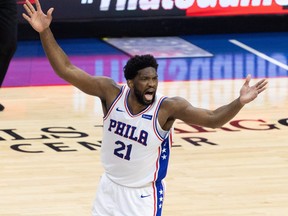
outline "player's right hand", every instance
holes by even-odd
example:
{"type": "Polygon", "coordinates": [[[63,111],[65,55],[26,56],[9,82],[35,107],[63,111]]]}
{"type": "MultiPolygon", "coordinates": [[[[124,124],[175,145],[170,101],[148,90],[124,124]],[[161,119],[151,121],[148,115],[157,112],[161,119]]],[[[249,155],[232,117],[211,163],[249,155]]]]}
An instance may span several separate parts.
{"type": "Polygon", "coordinates": [[[35,0],[36,8],[36,10],[29,0],[26,0],[25,5],[24,3],[24,8],[26,11],[27,12],[22,14],[22,15],[24,19],[28,21],[31,26],[38,32],[40,33],[44,31],[45,29],[49,28],[50,24],[52,20],[52,13],[54,9],[55,8],[51,8],[47,11],[47,15],[43,13],[39,0],[35,0]]]}

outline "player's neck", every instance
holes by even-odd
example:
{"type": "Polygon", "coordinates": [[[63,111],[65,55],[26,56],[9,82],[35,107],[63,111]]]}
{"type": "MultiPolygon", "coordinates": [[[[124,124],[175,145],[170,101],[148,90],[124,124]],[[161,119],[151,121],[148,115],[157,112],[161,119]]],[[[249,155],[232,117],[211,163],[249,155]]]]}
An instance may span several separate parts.
{"type": "Polygon", "coordinates": [[[146,109],[149,105],[145,105],[139,102],[136,97],[130,94],[128,98],[127,104],[130,112],[134,115],[135,115],[141,112],[146,109]]]}

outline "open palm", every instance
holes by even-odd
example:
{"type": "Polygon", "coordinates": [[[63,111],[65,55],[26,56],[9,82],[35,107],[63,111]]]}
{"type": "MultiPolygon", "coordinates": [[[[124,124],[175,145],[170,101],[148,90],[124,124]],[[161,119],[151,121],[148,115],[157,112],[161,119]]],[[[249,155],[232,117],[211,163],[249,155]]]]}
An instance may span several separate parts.
{"type": "Polygon", "coordinates": [[[243,105],[248,103],[255,99],[258,95],[260,93],[266,89],[268,83],[266,79],[263,79],[258,82],[254,85],[253,86],[249,86],[249,83],[251,79],[251,77],[249,74],[246,78],[246,80],[240,91],[240,101],[243,105]]]}
{"type": "Polygon", "coordinates": [[[43,13],[39,0],[35,0],[36,6],[36,11],[33,5],[28,1],[30,0],[26,0],[24,7],[26,11],[27,14],[24,13],[22,14],[24,19],[28,21],[31,26],[39,33],[43,31],[49,27],[52,20],[52,13],[54,9],[55,8],[51,8],[47,11],[47,15],[43,13]]]}

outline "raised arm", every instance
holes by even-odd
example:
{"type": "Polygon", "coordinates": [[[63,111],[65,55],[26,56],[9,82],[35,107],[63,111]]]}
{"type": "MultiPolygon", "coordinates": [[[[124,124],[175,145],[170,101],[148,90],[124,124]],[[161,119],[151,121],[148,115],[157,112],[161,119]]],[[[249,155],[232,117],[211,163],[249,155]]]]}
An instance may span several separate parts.
{"type": "Polygon", "coordinates": [[[43,48],[48,58],[51,65],[58,76],[70,83],[84,92],[88,94],[97,96],[104,100],[112,96],[117,95],[120,87],[111,79],[106,77],[94,77],[90,75],[71,63],[69,59],[65,53],[56,41],[50,28],[50,25],[52,21],[52,15],[54,8],[50,8],[47,12],[47,15],[43,13],[39,0],[35,0],[36,6],[35,10],[34,6],[27,0],[24,6],[27,14],[23,13],[24,19],[28,21],[31,26],[39,33],[43,48]]]}
{"type": "Polygon", "coordinates": [[[193,106],[186,100],[180,97],[176,97],[168,99],[163,105],[166,108],[162,109],[167,111],[162,116],[162,123],[163,129],[167,129],[172,126],[173,122],[177,119],[179,119],[189,124],[194,124],[206,127],[215,128],[222,126],[236,116],[237,113],[242,109],[244,105],[254,100],[260,93],[266,89],[268,83],[266,79],[262,79],[253,86],[249,86],[249,84],[252,76],[248,75],[245,82],[240,91],[240,96],[229,104],[220,107],[215,110],[210,110],[199,108],[193,106]]]}

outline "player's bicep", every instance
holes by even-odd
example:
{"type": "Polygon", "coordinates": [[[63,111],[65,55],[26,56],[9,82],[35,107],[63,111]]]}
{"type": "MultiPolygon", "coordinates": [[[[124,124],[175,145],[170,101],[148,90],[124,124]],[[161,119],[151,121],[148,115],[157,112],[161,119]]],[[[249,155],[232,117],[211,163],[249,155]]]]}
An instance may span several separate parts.
{"type": "Polygon", "coordinates": [[[177,99],[176,97],[175,107],[174,118],[177,119],[181,120],[189,124],[195,124],[197,125],[211,127],[213,122],[213,112],[209,110],[195,107],[189,102],[186,100],[182,98],[178,97],[177,99]]]}
{"type": "Polygon", "coordinates": [[[79,68],[74,66],[68,70],[70,75],[66,80],[67,81],[82,91],[90,95],[96,96],[102,98],[100,99],[105,99],[106,92],[114,88],[116,84],[113,80],[107,77],[95,76],[93,76],[85,72],[79,68]]]}

